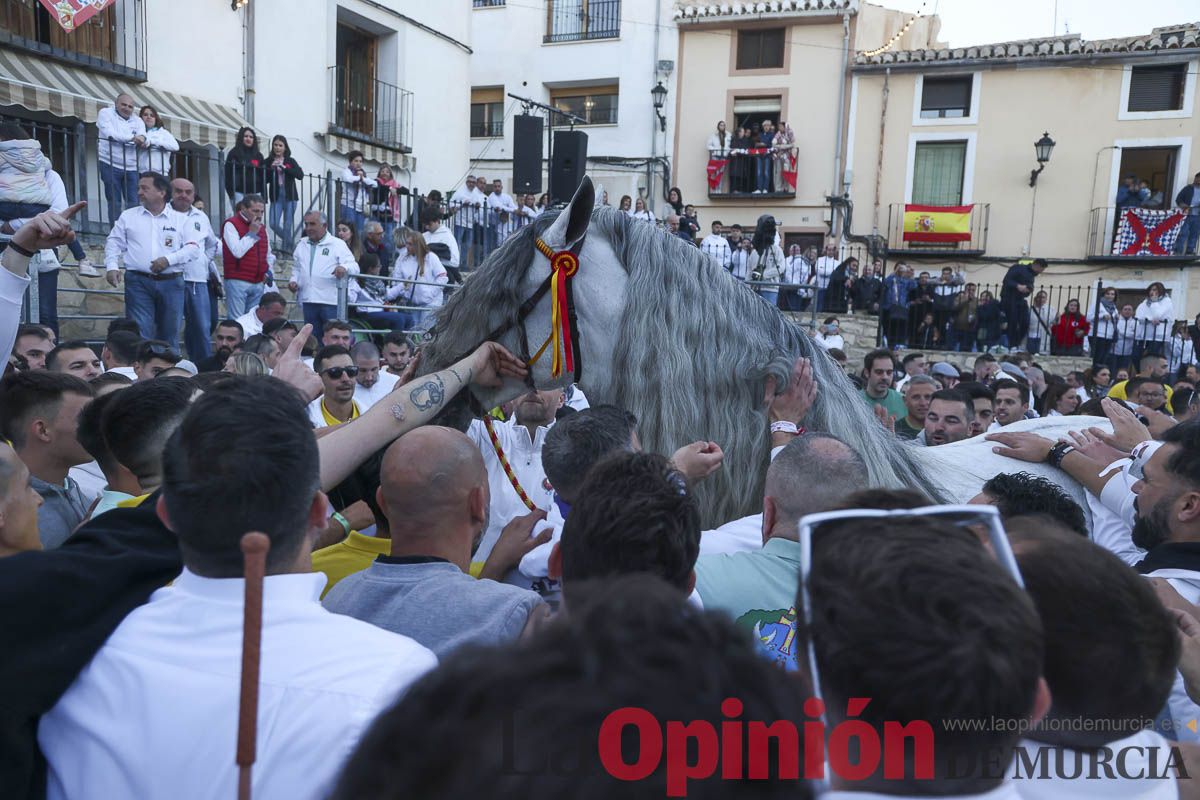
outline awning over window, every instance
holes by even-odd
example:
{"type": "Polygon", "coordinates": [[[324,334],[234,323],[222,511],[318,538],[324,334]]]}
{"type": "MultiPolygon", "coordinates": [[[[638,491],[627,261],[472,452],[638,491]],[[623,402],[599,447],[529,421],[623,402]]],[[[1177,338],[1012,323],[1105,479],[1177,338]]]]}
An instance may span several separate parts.
{"type": "Polygon", "coordinates": [[[166,127],[179,140],[226,149],[234,144],[238,128],[247,124],[236,109],[139,84],[125,81],[29,54],[0,49],[0,105],[17,105],[33,111],[47,112],[57,116],[75,117],[87,122],[95,122],[100,109],[111,106],[116,96],[123,92],[130,95],[138,106],[150,104],[158,110],[166,127]]]}
{"type": "Polygon", "coordinates": [[[365,161],[389,165],[395,169],[410,170],[415,169],[415,158],[410,154],[403,153],[397,150],[361,142],[348,138],[329,133],[318,133],[317,135],[323,138],[326,148],[332,152],[344,154],[357,150],[363,153],[365,161]]]}

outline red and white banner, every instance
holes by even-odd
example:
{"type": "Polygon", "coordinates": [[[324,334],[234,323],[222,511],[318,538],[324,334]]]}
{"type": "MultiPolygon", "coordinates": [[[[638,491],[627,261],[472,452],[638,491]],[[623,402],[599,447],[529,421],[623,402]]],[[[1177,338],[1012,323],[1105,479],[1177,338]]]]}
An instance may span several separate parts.
{"type": "Polygon", "coordinates": [[[780,154],[780,161],[781,175],[785,184],[790,191],[794,193],[796,190],[798,171],[797,164],[798,160],[794,151],[784,152],[780,154]]]}
{"type": "Polygon", "coordinates": [[[69,33],[75,30],[89,19],[111,5],[115,4],[116,0],[39,0],[62,28],[69,33]]]}
{"type": "Polygon", "coordinates": [[[1118,228],[1113,247],[1113,254],[1129,256],[1140,255],[1152,255],[1163,256],[1171,254],[1186,217],[1186,213],[1177,209],[1171,210],[1155,210],[1139,208],[1124,208],[1118,221],[1118,228]]]}
{"type": "Polygon", "coordinates": [[[710,191],[716,191],[720,186],[721,182],[724,177],[728,163],[728,159],[710,159],[707,167],[708,185],[710,191]]]}

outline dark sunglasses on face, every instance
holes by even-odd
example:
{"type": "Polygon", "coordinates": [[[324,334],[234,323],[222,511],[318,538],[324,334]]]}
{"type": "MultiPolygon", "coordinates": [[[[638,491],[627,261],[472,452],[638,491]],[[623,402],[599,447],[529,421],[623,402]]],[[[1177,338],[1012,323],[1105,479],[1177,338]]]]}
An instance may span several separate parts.
{"type": "Polygon", "coordinates": [[[350,366],[348,367],[334,367],[322,370],[322,374],[325,374],[335,380],[341,379],[344,374],[352,378],[357,376],[360,369],[356,366],[350,366]]]}

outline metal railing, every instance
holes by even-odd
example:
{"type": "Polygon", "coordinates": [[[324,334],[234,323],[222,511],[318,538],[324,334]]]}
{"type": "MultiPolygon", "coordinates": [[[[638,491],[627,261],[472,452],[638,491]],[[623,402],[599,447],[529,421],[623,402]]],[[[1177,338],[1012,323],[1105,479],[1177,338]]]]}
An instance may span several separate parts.
{"type": "MultiPolygon", "coordinates": [[[[986,252],[990,214],[990,203],[975,203],[970,214],[968,238],[961,241],[950,241],[944,242],[913,238],[911,233],[906,241],[904,226],[905,216],[905,203],[894,203],[889,206],[887,247],[890,254],[948,256],[955,257],[971,255],[980,255],[986,252]]],[[[935,236],[940,233],[935,229],[925,234],[935,236]]],[[[931,218],[930,224],[936,226],[936,222],[931,218]]]]}
{"type": "Polygon", "coordinates": [[[1119,261],[1188,261],[1197,259],[1197,248],[1193,247],[1190,253],[1186,251],[1189,236],[1200,236],[1200,217],[1191,216],[1179,209],[1158,210],[1132,207],[1097,207],[1090,212],[1086,258],[1092,260],[1119,261]]]}
{"type": "Polygon", "coordinates": [[[506,0],[473,0],[473,8],[502,7],[506,5],[506,0]]]}
{"type": "Polygon", "coordinates": [[[708,196],[713,199],[762,195],[778,198],[790,198],[795,196],[796,175],[795,168],[798,161],[798,148],[762,148],[730,150],[722,157],[711,157],[707,168],[708,196]]]}
{"type": "Polygon", "coordinates": [[[337,311],[338,319],[360,323],[351,332],[372,335],[378,335],[398,331],[409,334],[424,332],[422,324],[430,319],[440,306],[420,306],[381,301],[369,297],[364,290],[358,293],[355,302],[351,302],[351,281],[356,281],[361,287],[367,280],[382,283],[403,284],[410,287],[423,286],[439,287],[443,292],[443,303],[461,284],[444,284],[428,281],[400,278],[387,275],[347,275],[337,280],[338,298],[337,311]],[[373,322],[394,322],[387,327],[366,326],[373,322]]]}
{"type": "Polygon", "coordinates": [[[620,0],[549,0],[547,19],[547,32],[543,39],[544,43],[590,40],[617,38],[620,34],[620,0]]]}
{"type": "Polygon", "coordinates": [[[145,80],[147,65],[147,33],[145,0],[123,0],[108,7],[81,23],[74,23],[75,10],[69,3],[58,3],[54,13],[35,0],[0,0],[0,43],[43,56],[138,80],[145,80]],[[59,20],[68,22],[73,29],[67,30],[59,20]]]}
{"type": "Polygon", "coordinates": [[[470,127],[470,136],[474,138],[493,138],[502,136],[504,122],[502,118],[498,120],[491,120],[479,123],[472,123],[470,127]]]}
{"type": "Polygon", "coordinates": [[[342,67],[329,67],[328,71],[330,86],[330,132],[375,143],[404,152],[411,152],[412,132],[412,93],[402,88],[342,67]]]}

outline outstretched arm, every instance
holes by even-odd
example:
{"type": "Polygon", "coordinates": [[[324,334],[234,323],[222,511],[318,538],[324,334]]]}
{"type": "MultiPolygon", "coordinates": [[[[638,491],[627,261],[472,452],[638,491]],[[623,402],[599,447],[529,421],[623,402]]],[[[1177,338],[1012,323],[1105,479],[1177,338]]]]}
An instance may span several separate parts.
{"type": "Polygon", "coordinates": [[[469,356],[442,371],[422,376],[394,389],[387,397],[353,421],[339,426],[332,432],[319,440],[321,485],[325,489],[335,486],[347,477],[367,456],[390,443],[406,432],[429,422],[461,391],[470,384],[496,388],[508,377],[523,379],[527,373],[525,365],[497,343],[487,341],[469,356]]]}

